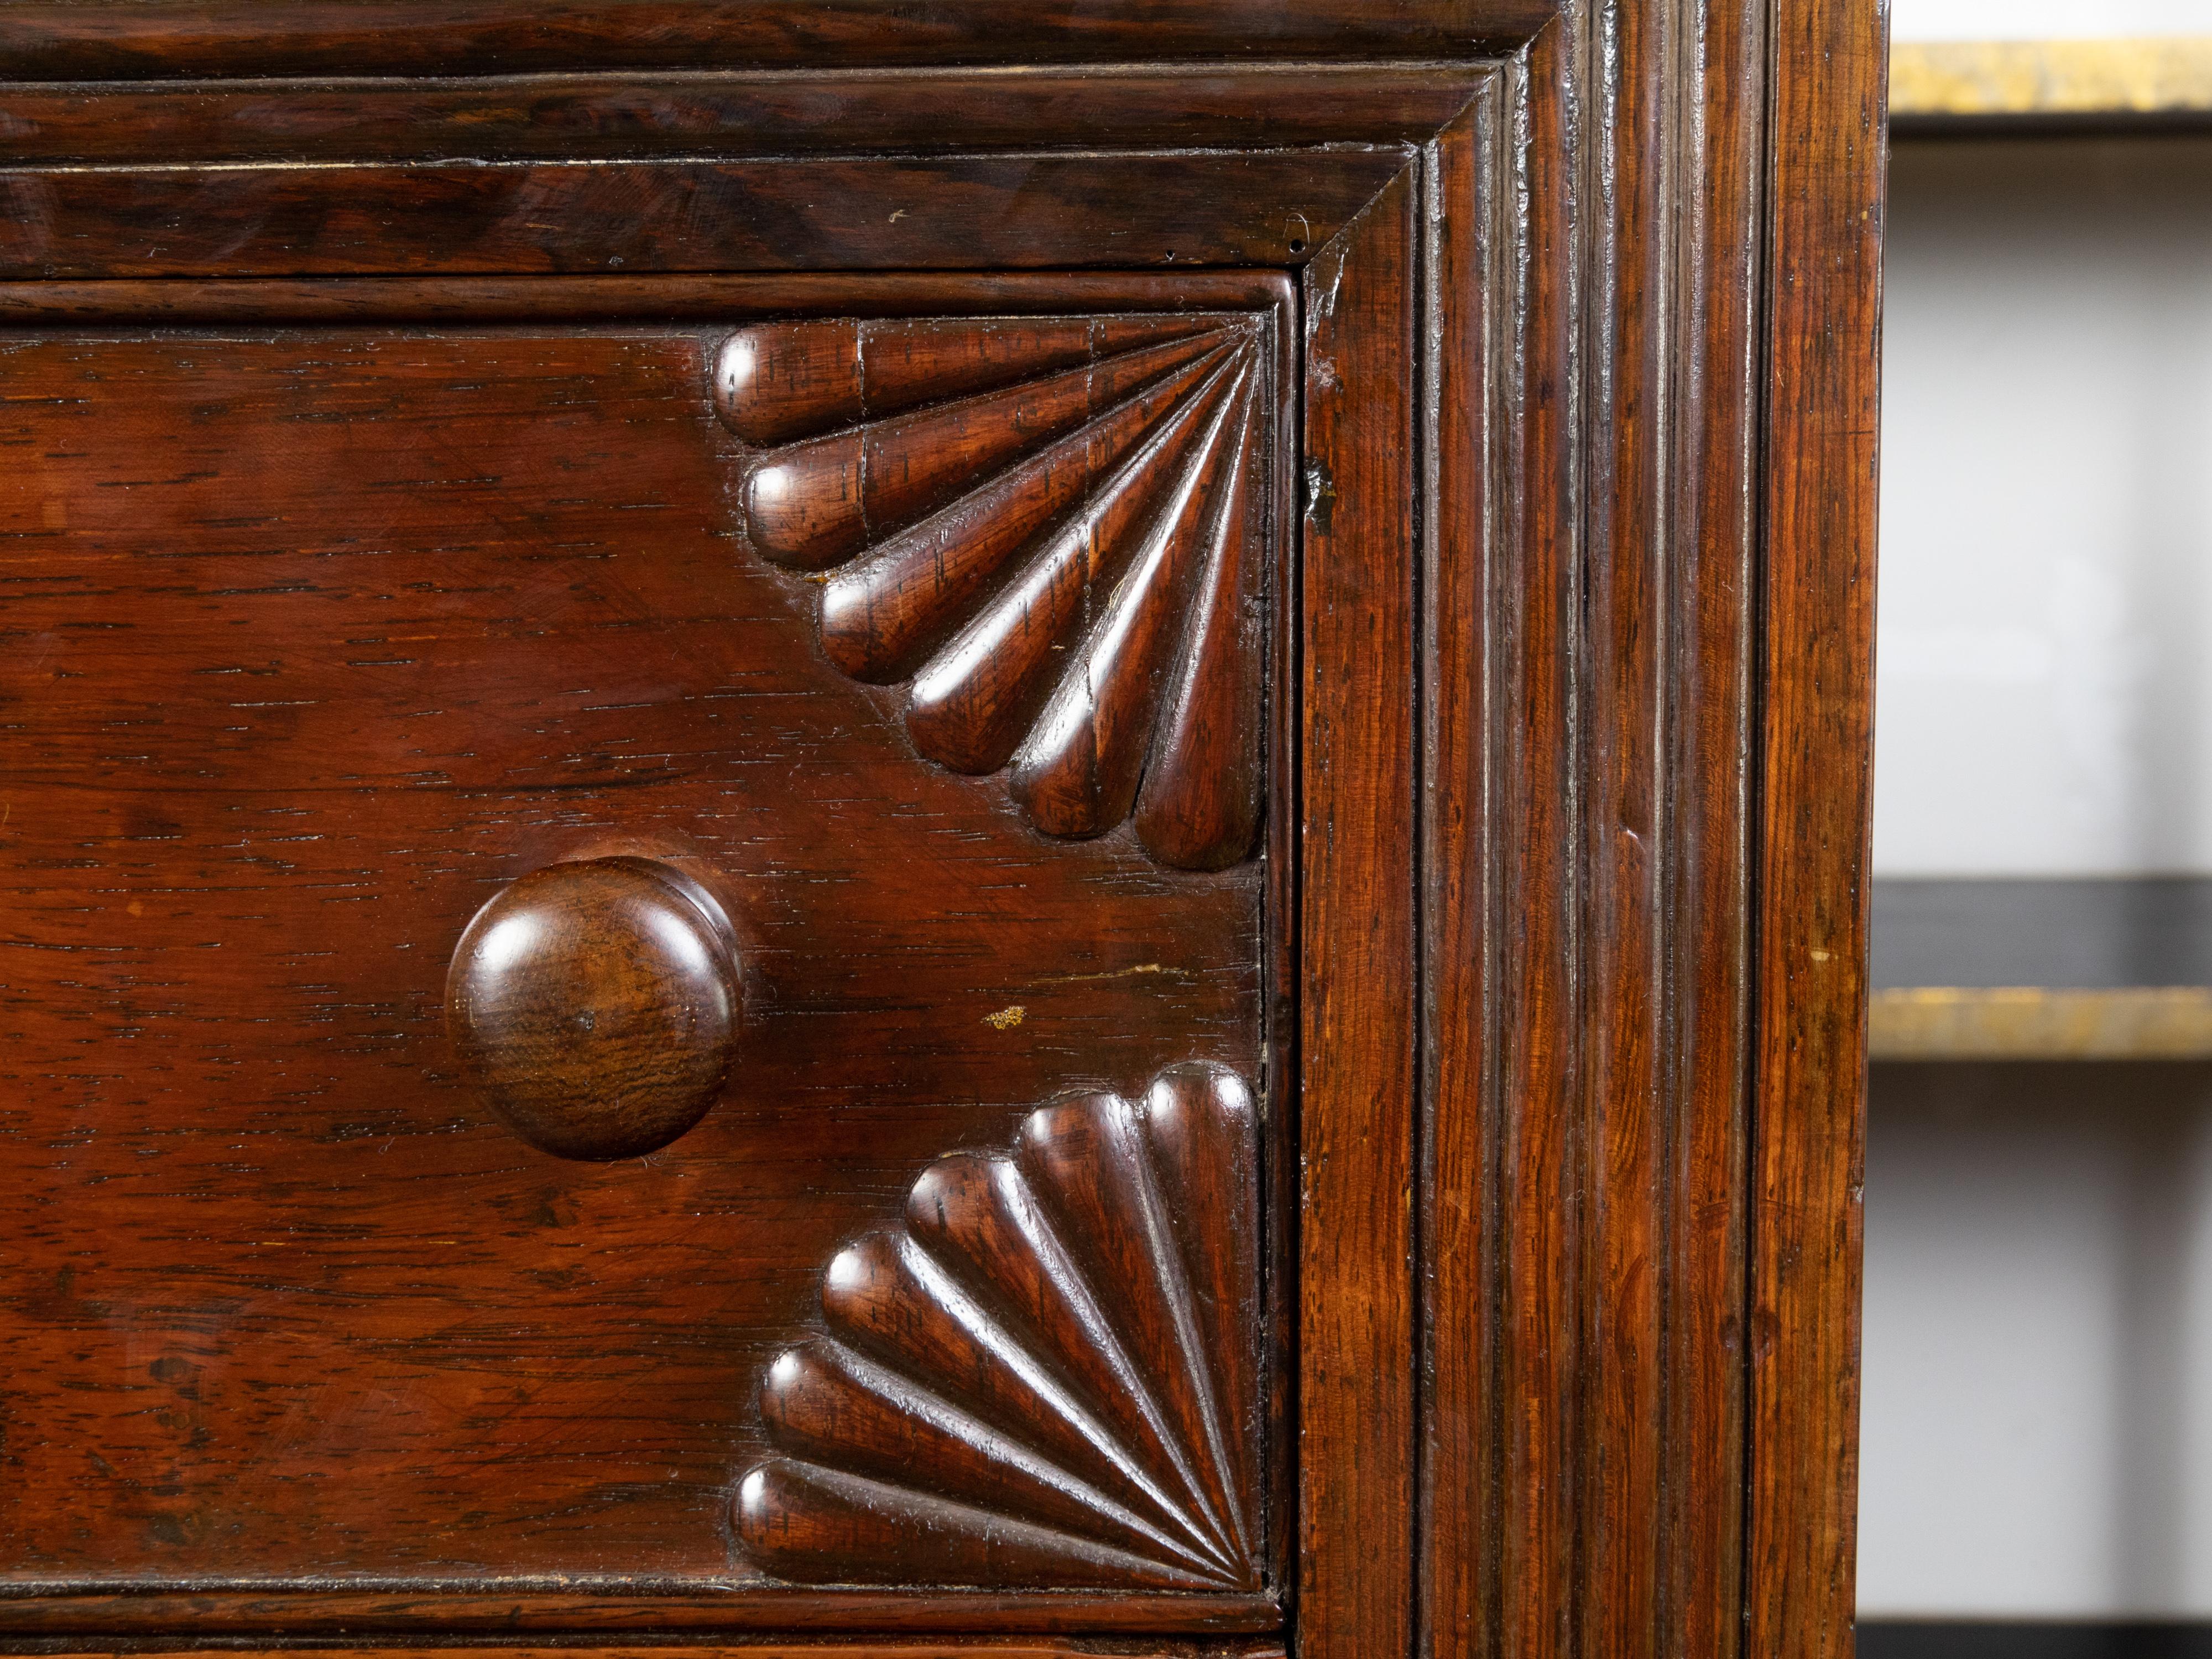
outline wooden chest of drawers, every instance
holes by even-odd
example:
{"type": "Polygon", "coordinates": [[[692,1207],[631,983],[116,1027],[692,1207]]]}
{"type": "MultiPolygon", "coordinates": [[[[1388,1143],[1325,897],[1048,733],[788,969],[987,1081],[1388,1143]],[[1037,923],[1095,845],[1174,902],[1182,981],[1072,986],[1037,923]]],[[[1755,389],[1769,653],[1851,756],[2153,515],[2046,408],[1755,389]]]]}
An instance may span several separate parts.
{"type": "Polygon", "coordinates": [[[1,1647],[720,1644],[757,1655],[1838,1655],[1848,1651],[1881,33],[1873,7],[1222,0],[515,3],[147,1],[0,8],[0,1027],[1,1647]]]}

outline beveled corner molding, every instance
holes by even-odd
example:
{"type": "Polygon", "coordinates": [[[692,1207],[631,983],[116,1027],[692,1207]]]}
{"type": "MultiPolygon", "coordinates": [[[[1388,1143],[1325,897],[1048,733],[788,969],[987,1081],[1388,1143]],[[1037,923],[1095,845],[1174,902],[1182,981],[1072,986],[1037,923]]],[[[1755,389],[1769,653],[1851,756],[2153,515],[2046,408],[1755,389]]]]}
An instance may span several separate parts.
{"type": "Polygon", "coordinates": [[[763,1376],[760,1411],[775,1455],[744,1475],[733,1501],[737,1540],[756,1565],[783,1580],[813,1584],[910,1584],[1015,1590],[1080,1589],[1251,1592],[1261,1590],[1262,1410],[1257,1127],[1250,1093],[1225,1067],[1194,1063],[1167,1069],[1139,1101],[1103,1092],[1045,1107],[1027,1119],[1008,1155],[955,1154],[930,1167],[914,1187],[900,1225],[852,1243],[830,1263],[822,1288],[825,1335],[781,1354],[763,1376]]]}
{"type": "Polygon", "coordinates": [[[823,652],[855,681],[906,687],[904,722],[919,754],[957,773],[1005,774],[1009,794],[1032,826],[1054,837],[1092,837],[1128,823],[1151,856],[1176,868],[1218,870],[1252,854],[1263,810],[1262,727],[1270,558],[1268,319],[1264,313],[792,321],[741,329],[721,346],[714,369],[714,400],[726,426],[750,448],[739,491],[747,539],[761,557],[811,574],[823,652]]]}

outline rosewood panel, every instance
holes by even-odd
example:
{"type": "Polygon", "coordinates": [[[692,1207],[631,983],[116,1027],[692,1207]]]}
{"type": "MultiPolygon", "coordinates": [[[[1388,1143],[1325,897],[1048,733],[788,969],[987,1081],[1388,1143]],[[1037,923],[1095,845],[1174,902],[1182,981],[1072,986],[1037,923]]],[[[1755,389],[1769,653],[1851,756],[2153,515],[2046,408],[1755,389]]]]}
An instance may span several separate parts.
{"type": "MultiPolygon", "coordinates": [[[[971,1636],[931,1640],[872,1639],[746,1643],[738,1646],[700,1646],[687,1650],[704,1659],[963,1659],[975,1654],[988,1659],[1287,1659],[1287,1650],[1279,1640],[1141,1638],[1133,1640],[1025,1637],[997,1638],[971,1636]]],[[[318,1647],[315,1650],[337,1659],[428,1659],[449,1648],[380,1645],[365,1647],[318,1647]]],[[[560,1659],[576,1651],[567,1646],[521,1647],[471,1644],[471,1650],[489,1659],[560,1659]]],[[[665,1653],[665,1648],[598,1645],[589,1650],[603,1659],[649,1659],[665,1653]]],[[[122,1650],[127,1652],[154,1655],[195,1651],[157,1644],[122,1650]]]]}
{"type": "Polygon", "coordinates": [[[1887,156],[1887,10],[1849,7],[1783,16],[1775,40],[1765,442],[1763,796],[1758,828],[1759,951],[1755,960],[1757,1133],[1752,1169],[1751,1439],[1746,1641],[1751,1650],[1801,1659],[1845,1659],[1853,1650],[1863,1164],[1881,228],[1887,156]]]}
{"type": "Polygon", "coordinates": [[[1255,310],[1285,307],[1297,291],[1293,276],[1252,270],[1147,272],[726,273],[657,276],[334,277],[0,283],[0,320],[18,327],[70,324],[98,327],[309,324],[585,324],[653,320],[727,327],[761,319],[939,317],[955,312],[988,316],[1080,315],[1103,310],[1255,310]]]}
{"type": "Polygon", "coordinates": [[[1053,837],[1091,837],[1127,823],[1152,857],[1179,868],[1225,868],[1252,853],[1262,810],[1262,716],[1269,580],[1270,422],[1268,318],[1202,314],[975,325],[939,320],[788,324],[740,331],[720,348],[714,394],[726,424],[754,447],[740,489],[749,541],[775,562],[817,575],[815,623],[824,655],[857,681],[904,686],[906,732],[919,755],[962,774],[1005,773],[1008,793],[1030,825],[1053,837]]]}
{"type": "Polygon", "coordinates": [[[17,1354],[0,1498],[0,1631],[68,1644],[227,1636],[738,1640],[732,1653],[1066,1656],[1835,1655],[1848,1651],[1881,27],[1874,0],[1769,6],[1532,0],[720,4],[145,0],[0,12],[10,132],[0,156],[0,1153],[20,1203],[0,1216],[0,1309],[17,1354]],[[550,931],[462,964],[447,1036],[447,962],[483,906],[550,931]],[[577,1152],[659,1148],[599,1164],[545,1158],[497,1114],[577,1152]],[[578,1037],[604,994],[623,1041],[578,1037]]]}
{"type": "Polygon", "coordinates": [[[1170,264],[1289,266],[1328,238],[1406,165],[1404,152],[1389,147],[1311,149],[753,161],[726,163],[550,162],[525,165],[32,168],[0,170],[0,278],[387,273],[585,273],[737,270],[1147,268],[1170,264]]]}
{"type": "Polygon", "coordinates": [[[1740,1188],[1747,1148],[1745,976],[1748,957],[1750,673],[1755,547],[1750,464],[1756,438],[1751,348],[1757,262],[1756,103],[1746,103],[1766,45],[1763,18],[1644,3],[1592,14],[1587,50],[1624,68],[1607,88],[1607,124],[1583,164],[1632,183],[1591,199],[1590,332],[1607,367],[1593,382],[1588,416],[1603,435],[1588,457],[1591,696],[1580,764],[1589,817],[1586,855],[1591,1310],[1584,1395],[1588,1461],[1601,1470],[1584,1523],[1578,1619],[1584,1650],[1620,1655],[1738,1651],[1742,1486],[1729,1475],[1742,1449],[1744,1212],[1740,1188]],[[1672,170],[1692,156],[1700,189],[1681,191],[1672,170]]]}
{"type": "Polygon", "coordinates": [[[14,162],[129,163],[155,150],[169,164],[252,161],[779,156],[893,150],[908,154],[1039,146],[1065,137],[1055,125],[1071,98],[1085,103],[1085,138],[1094,148],[1283,147],[1322,143],[1420,143],[1465,104],[1467,70],[1430,64],[1384,67],[1306,63],[1257,77],[1212,65],[975,68],[904,75],[775,71],[459,77],[331,85],[323,81],[156,83],[100,89],[37,83],[10,88],[6,156],[14,162]]]}
{"type": "Polygon", "coordinates": [[[1170,1067],[1137,1102],[1097,1094],[1039,1110],[1023,1124],[1010,1157],[961,1154],[931,1166],[909,1194],[902,1225],[848,1246],[824,1272],[824,1336],[780,1356],[762,1381],[762,1417],[779,1455],[750,1468],[736,1491],[736,1529],[742,1549],[780,1577],[799,1581],[1260,1591],[1264,1587],[1259,1148],[1252,1095],[1225,1067],[1170,1067]]]}
{"type": "Polygon", "coordinates": [[[1275,1596],[1125,1590],[1035,1592],[738,1587],[706,1597],[696,1583],[563,1574],[560,1578],[513,1578],[488,1588],[481,1580],[313,1581],[241,1588],[236,1581],[170,1580],[158,1591],[34,1583],[12,1587],[0,1601],[10,1644],[29,1651],[140,1650],[148,1641],[219,1639],[230,1645],[313,1645],[323,1641],[430,1642],[438,1651],[536,1633],[559,1650],[648,1638],[660,1647],[736,1641],[736,1653],[787,1639],[793,1655],[818,1641],[844,1639],[854,1651],[902,1659],[895,1634],[936,1638],[938,1649],[918,1641],[923,1653],[988,1646],[989,1636],[1024,1633],[1047,1654],[1115,1653],[1117,1640],[1139,1654],[1226,1659],[1281,1653],[1285,1612],[1275,1596]]]}
{"type": "MultiPolygon", "coordinates": [[[[4,346],[21,477],[6,519],[11,763],[9,1016],[15,1220],[9,1588],[357,1583],[404,1618],[396,1594],[488,1588],[587,1575],[637,1597],[695,1586],[732,1620],[823,1618],[729,1601],[763,1576],[732,1553],[717,1513],[763,1428],[743,1401],[808,1317],[815,1274],[940,1152],[1000,1139],[1020,1113],[1072,1087],[1123,1087],[1194,1058],[1264,1074],[1262,873],[1246,830],[1182,872],[1147,850],[1144,811],[1036,834],[1002,781],[943,771],[909,749],[898,694],[854,679],[819,654],[813,583],[781,571],[750,535],[744,481],[763,465],[727,372],[744,331],[526,327],[15,337],[4,346]],[[526,870],[617,854],[659,860],[728,916],[743,997],[730,1082],[708,1120],[650,1159],[599,1168],[550,1164],[505,1136],[467,1087],[440,1030],[446,953],[482,900],[526,870]]],[[[1259,313],[830,325],[887,354],[860,397],[897,404],[897,362],[981,361],[983,389],[945,404],[933,374],[913,412],[975,411],[1009,466],[1044,454],[1077,504],[1118,489],[1124,524],[1094,514],[1073,592],[1168,593],[1120,629],[1154,642],[1102,679],[1098,647],[1068,661],[1068,684],[1121,687],[1090,716],[1094,763],[1125,777],[1124,743],[1173,758],[1187,726],[1256,733],[1272,558],[1271,447],[1199,441],[1231,419],[1272,432],[1273,356],[1238,344],[1259,313]],[[1085,390],[1068,425],[1039,427],[1030,397],[1038,342],[1066,337],[1085,390]],[[1170,360],[1117,367],[1153,336],[1195,343],[1190,385],[1170,360]],[[1137,467],[1097,427],[1137,406],[1137,467]],[[1214,671],[1209,607],[1243,679],[1214,671]],[[1013,442],[993,423],[1010,376],[1013,442]]],[[[1246,1576],[1220,1595],[1032,1611],[1030,1620],[1201,1626],[1270,1616],[1246,1576]]],[[[1255,1432],[1265,1395],[1249,1364],[1207,1395],[1213,1444],[1255,1432]]],[[[984,477],[900,510],[955,518],[984,477]]],[[[1043,636],[1098,640],[1085,602],[1043,636]]],[[[1255,800],[1256,761],[1205,774],[1255,800]]],[[[1259,1220],[1224,1211],[1230,1247],[1256,1249],[1259,1220]]],[[[995,580],[1053,567],[1049,537],[995,580]]],[[[969,1626],[1006,1609],[967,1601],[937,1614],[969,1626]]]]}
{"type": "Polygon", "coordinates": [[[1382,194],[1305,271],[1308,443],[1303,541],[1302,982],[1300,1333],[1304,1364],[1298,1440],[1303,1552],[1299,1606],[1301,1652],[1323,1659],[1403,1650],[1410,1633],[1411,1538],[1407,1529],[1370,1525],[1371,1516],[1410,1514],[1414,1497],[1415,1380],[1410,1366],[1362,1364],[1359,1355],[1411,1352],[1418,1328],[1413,1284],[1414,1152],[1413,974],[1414,624],[1417,196],[1410,173],[1382,194]]]}
{"type": "Polygon", "coordinates": [[[27,81],[123,80],[137,76],[478,75],[556,71],[580,66],[642,70],[745,67],[836,68],[968,63],[1123,63],[1145,60],[1459,58],[1511,49],[1531,36],[1558,9],[1554,0],[1413,0],[1380,10],[1358,0],[1123,0],[1108,7],[1070,0],[929,0],[890,10],[863,0],[572,0],[550,7],[526,0],[290,0],[281,12],[244,15],[219,0],[135,0],[127,7],[88,7],[63,0],[32,0],[9,7],[0,34],[0,75],[27,81]]]}

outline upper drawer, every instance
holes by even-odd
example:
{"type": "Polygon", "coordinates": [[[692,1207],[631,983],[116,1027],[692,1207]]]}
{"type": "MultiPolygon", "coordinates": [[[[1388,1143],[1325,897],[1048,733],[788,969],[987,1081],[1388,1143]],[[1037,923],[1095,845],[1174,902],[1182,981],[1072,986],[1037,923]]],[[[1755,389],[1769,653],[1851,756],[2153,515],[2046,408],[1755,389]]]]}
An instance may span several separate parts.
{"type": "Polygon", "coordinates": [[[1217,276],[1162,301],[1146,284],[884,286],[834,309],[761,291],[714,323],[404,320],[409,289],[385,290],[386,322],[25,331],[5,343],[0,688],[9,760],[0,856],[8,1098],[0,1303],[12,1346],[0,1560],[18,1589],[336,1584],[450,1597],[599,1589],[683,1601],[832,1583],[1093,1595],[1092,1622],[1271,1624],[1263,1443],[1284,1326],[1261,1188],[1262,1103],[1284,1083],[1278,663],[1285,641],[1285,283],[1217,276]]]}

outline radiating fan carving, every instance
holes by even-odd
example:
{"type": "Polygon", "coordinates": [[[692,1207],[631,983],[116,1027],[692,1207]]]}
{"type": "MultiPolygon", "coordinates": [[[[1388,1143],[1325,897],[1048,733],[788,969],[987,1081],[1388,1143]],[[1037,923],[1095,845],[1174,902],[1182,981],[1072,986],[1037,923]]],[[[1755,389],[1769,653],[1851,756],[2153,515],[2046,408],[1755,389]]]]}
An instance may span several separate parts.
{"type": "Polygon", "coordinates": [[[1008,773],[1012,796],[1032,825],[1057,837],[1095,836],[1128,821],[1152,856],[1179,868],[1224,868],[1251,854],[1261,816],[1268,419],[1261,323],[1235,315],[793,322],[750,327],[726,342],[715,366],[714,400],[727,426],[751,447],[741,493],[749,541],[763,557],[817,575],[821,641],[830,662],[859,681],[907,686],[906,724],[922,756],[963,774],[1008,773]]]}
{"type": "Polygon", "coordinates": [[[1042,1109],[1027,1119],[1011,1155],[956,1154],[931,1167],[911,1191],[902,1225],[852,1243],[830,1264],[822,1291],[827,1334],[778,1358],[761,1387],[762,1418],[779,1455],[750,1470],[734,1499],[737,1537],[758,1566],[785,1580],[1028,1589],[1091,1588],[1249,1591],[1261,1589],[1258,1488],[1261,1428],[1256,1129],[1249,1096],[1233,1073],[1208,1065],[1164,1072],[1140,1102],[1098,1094],[1042,1109]]]}

